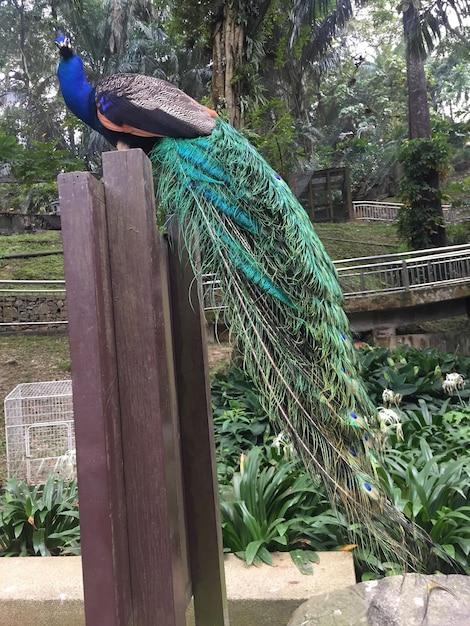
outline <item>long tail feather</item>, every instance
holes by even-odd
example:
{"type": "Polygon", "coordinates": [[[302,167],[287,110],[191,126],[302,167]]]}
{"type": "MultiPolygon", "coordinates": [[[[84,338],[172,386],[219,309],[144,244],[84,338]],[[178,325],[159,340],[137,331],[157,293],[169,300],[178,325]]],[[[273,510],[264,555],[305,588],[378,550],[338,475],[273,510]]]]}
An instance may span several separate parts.
{"type": "Polygon", "coordinates": [[[367,532],[381,554],[399,556],[413,569],[420,569],[420,552],[426,542],[411,533],[412,526],[387,500],[377,486],[376,470],[380,457],[376,411],[358,377],[358,370],[335,268],[315,233],[308,217],[285,183],[267,164],[247,141],[230,126],[219,120],[211,136],[191,140],[163,139],[150,154],[158,179],[157,199],[161,210],[178,218],[185,244],[193,260],[202,256],[202,273],[215,272],[223,287],[225,321],[241,349],[245,369],[258,386],[266,410],[280,429],[287,431],[299,454],[312,473],[323,476],[332,504],[343,508],[349,520],[367,532]]]}

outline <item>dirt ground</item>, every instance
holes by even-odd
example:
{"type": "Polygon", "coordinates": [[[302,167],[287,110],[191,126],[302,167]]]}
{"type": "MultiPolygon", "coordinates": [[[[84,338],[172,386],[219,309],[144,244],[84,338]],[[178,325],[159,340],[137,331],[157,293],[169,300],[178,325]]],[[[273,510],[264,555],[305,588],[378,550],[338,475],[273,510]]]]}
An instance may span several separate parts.
{"type": "MultiPolygon", "coordinates": [[[[51,335],[32,335],[18,334],[6,336],[0,335],[0,488],[7,478],[5,433],[4,426],[4,401],[6,396],[18,385],[22,383],[49,381],[69,379],[71,375],[68,337],[66,333],[60,333],[51,335]]],[[[226,366],[230,360],[231,348],[228,344],[209,342],[208,347],[209,368],[211,372],[220,370],[226,366]]]]}

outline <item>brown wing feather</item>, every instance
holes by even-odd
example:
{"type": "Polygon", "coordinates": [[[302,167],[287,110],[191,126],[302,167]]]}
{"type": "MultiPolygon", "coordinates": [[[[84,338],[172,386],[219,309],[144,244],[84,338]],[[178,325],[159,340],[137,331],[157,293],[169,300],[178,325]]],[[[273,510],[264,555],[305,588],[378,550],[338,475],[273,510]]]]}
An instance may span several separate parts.
{"type": "Polygon", "coordinates": [[[110,130],[146,136],[163,136],[189,138],[210,134],[215,126],[216,113],[200,104],[170,83],[156,78],[135,74],[116,74],[104,79],[97,84],[95,96],[99,118],[103,125],[110,130]]]}

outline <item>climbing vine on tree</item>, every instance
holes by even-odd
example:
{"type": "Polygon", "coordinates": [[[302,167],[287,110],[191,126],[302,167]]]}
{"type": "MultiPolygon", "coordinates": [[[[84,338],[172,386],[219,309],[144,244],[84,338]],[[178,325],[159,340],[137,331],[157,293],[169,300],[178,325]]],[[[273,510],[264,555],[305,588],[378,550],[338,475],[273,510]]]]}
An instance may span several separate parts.
{"type": "Polygon", "coordinates": [[[402,166],[402,176],[400,182],[400,194],[403,206],[398,212],[397,229],[398,234],[407,244],[412,249],[416,249],[437,246],[444,246],[446,241],[442,215],[442,195],[439,189],[439,178],[443,178],[447,173],[450,160],[450,146],[444,136],[437,136],[431,139],[414,139],[406,141],[399,151],[398,158],[402,166]]]}

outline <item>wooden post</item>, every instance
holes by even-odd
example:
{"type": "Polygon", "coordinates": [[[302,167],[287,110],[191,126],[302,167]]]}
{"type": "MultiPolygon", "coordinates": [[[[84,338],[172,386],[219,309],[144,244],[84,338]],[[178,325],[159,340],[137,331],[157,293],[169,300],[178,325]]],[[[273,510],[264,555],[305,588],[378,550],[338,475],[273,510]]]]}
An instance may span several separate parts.
{"type": "Polygon", "coordinates": [[[71,349],[81,524],[85,611],[87,626],[183,626],[192,588],[187,557],[186,524],[189,532],[192,582],[197,626],[223,626],[228,624],[224,580],[206,357],[201,319],[191,308],[188,295],[192,278],[173,253],[169,269],[168,252],[162,237],[156,233],[151,163],[139,149],[103,154],[104,188],[88,173],[62,174],[59,179],[71,349]],[[185,483],[180,448],[180,419],[185,483]]]}
{"type": "Polygon", "coordinates": [[[211,626],[223,626],[228,623],[228,612],[226,596],[217,477],[206,342],[198,339],[205,336],[205,323],[201,314],[196,282],[192,276],[192,272],[188,272],[189,260],[184,251],[180,251],[177,228],[174,223],[169,226],[173,244],[170,255],[170,267],[173,319],[174,329],[185,329],[185,333],[179,332],[174,333],[176,377],[178,382],[178,398],[181,420],[181,430],[188,538],[196,623],[211,626]],[[193,306],[188,308],[188,297],[193,306]]]}
{"type": "Polygon", "coordinates": [[[132,607],[130,588],[129,551],[127,532],[127,507],[124,499],[125,487],[123,470],[121,429],[118,419],[119,409],[110,270],[109,265],[103,186],[89,173],[73,173],[59,175],[59,188],[68,306],[70,348],[72,357],[75,428],[77,451],[77,465],[80,499],[82,561],[84,568],[85,613],[87,624],[100,624],[104,626],[126,626],[131,623],[132,607]]]}
{"type": "Polygon", "coordinates": [[[126,486],[127,526],[132,554],[130,565],[135,624],[139,626],[185,624],[185,599],[188,583],[186,556],[186,540],[183,530],[184,517],[177,426],[177,411],[165,247],[161,237],[156,236],[154,195],[151,164],[141,150],[103,153],[103,164],[112,287],[122,433],[124,474],[126,486]]]}

